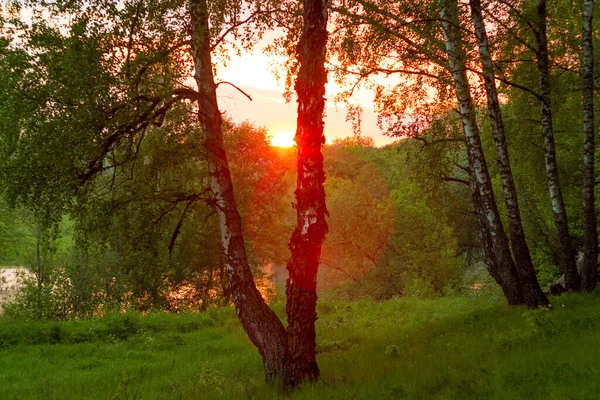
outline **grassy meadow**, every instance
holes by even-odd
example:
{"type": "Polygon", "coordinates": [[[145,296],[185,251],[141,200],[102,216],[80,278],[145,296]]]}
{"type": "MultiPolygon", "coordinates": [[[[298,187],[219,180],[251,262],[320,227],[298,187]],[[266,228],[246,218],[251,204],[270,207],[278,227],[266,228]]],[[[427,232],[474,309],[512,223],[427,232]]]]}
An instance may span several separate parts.
{"type": "MultiPolygon", "coordinates": [[[[0,399],[237,399],[246,398],[337,399],[599,399],[600,392],[600,292],[591,295],[573,294],[552,298],[553,310],[508,307],[501,298],[482,296],[447,298],[429,300],[404,298],[381,302],[321,302],[318,307],[318,356],[322,380],[287,395],[264,385],[261,358],[245,336],[232,308],[215,308],[204,314],[114,314],[98,319],[63,322],[22,322],[0,319],[0,399]]],[[[283,316],[284,306],[275,303],[275,310],[283,316]]]]}

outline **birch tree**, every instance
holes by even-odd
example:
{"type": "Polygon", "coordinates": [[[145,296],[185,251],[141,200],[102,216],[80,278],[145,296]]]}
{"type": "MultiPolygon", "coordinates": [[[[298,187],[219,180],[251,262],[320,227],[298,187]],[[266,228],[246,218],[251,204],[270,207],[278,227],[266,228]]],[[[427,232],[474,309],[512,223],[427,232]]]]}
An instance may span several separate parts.
{"type": "Polygon", "coordinates": [[[595,168],[594,164],[595,150],[594,111],[594,73],[593,69],[594,63],[592,36],[592,25],[594,4],[593,0],[584,0],[582,18],[582,40],[583,110],[584,146],[583,183],[584,241],[584,258],[581,279],[582,277],[581,287],[583,291],[593,291],[596,287],[598,271],[598,244],[597,217],[595,207],[595,168]]]}
{"type": "Polygon", "coordinates": [[[466,72],[466,56],[462,42],[458,17],[458,4],[456,0],[439,0],[439,15],[444,35],[449,67],[454,83],[455,90],[464,131],[470,168],[475,179],[475,186],[481,205],[481,212],[485,217],[485,222],[488,229],[494,251],[499,272],[503,276],[502,280],[511,283],[502,287],[510,304],[522,304],[524,299],[522,290],[511,253],[508,241],[501,222],[479,134],[479,129],[476,122],[475,110],[471,96],[469,83],[466,72]]]}
{"type": "Polygon", "coordinates": [[[298,115],[295,139],[298,146],[296,201],[297,219],[297,226],[292,235],[289,246],[292,254],[287,267],[289,274],[286,291],[287,297],[286,311],[288,316],[288,357],[285,380],[286,386],[294,386],[302,379],[317,379],[319,375],[316,359],[316,334],[315,329],[317,296],[316,291],[317,274],[321,252],[321,246],[328,228],[325,219],[327,212],[325,201],[323,158],[321,147],[325,143],[323,118],[325,87],[327,76],[325,65],[327,35],[327,0],[304,0],[302,35],[297,47],[298,61],[300,66],[295,86],[298,97],[298,115]]]}
{"type": "Polygon", "coordinates": [[[204,140],[210,176],[210,184],[219,221],[222,245],[234,304],[241,323],[262,356],[267,382],[283,379],[285,387],[294,387],[306,379],[314,380],[320,376],[316,360],[316,279],[322,242],[327,231],[323,163],[321,147],[324,142],[323,118],[326,72],[324,67],[327,35],[327,2],[320,0],[304,0],[303,29],[297,50],[300,67],[295,87],[298,94],[298,123],[296,137],[298,148],[298,176],[296,193],[297,225],[290,242],[291,258],[288,264],[287,303],[288,326],[287,330],[265,302],[255,285],[246,255],[240,215],[237,210],[226,154],[223,147],[221,114],[218,107],[215,82],[212,67],[208,4],[206,0],[190,0],[191,40],[198,96],[198,120],[205,134],[204,140]]]}
{"type": "Polygon", "coordinates": [[[286,341],[285,330],[279,319],[264,301],[254,282],[248,261],[242,231],[242,223],[235,201],[227,156],[224,149],[222,134],[222,119],[217,100],[215,80],[213,74],[212,50],[209,23],[209,8],[206,0],[190,0],[188,5],[191,25],[191,48],[194,65],[194,77],[197,87],[198,121],[204,133],[204,143],[210,179],[210,187],[214,197],[215,210],[217,214],[221,236],[221,244],[229,280],[230,289],[238,316],[251,341],[258,349],[263,359],[266,379],[270,383],[281,378],[286,354],[286,341]]]}
{"type": "Polygon", "coordinates": [[[509,153],[506,140],[496,85],[494,69],[481,8],[481,0],[470,0],[470,8],[475,32],[479,45],[479,51],[487,99],[487,110],[492,129],[492,134],[496,149],[496,155],[498,170],[500,175],[507,213],[507,217],[512,249],[519,278],[523,293],[523,300],[530,308],[548,304],[548,300],[542,292],[536,277],[535,271],[523,229],[517,195],[509,158],[509,153]]]}
{"type": "MultiPolygon", "coordinates": [[[[511,236],[515,238],[513,250],[520,255],[518,267],[513,260],[508,240],[503,231],[493,192],[487,190],[490,179],[487,171],[482,195],[479,181],[487,167],[481,146],[475,114],[475,107],[466,78],[467,65],[473,71],[473,63],[466,59],[459,27],[465,22],[456,4],[451,25],[445,26],[444,35],[453,37],[452,42],[442,40],[430,24],[440,20],[443,26],[450,19],[435,15],[436,8],[432,2],[421,2],[407,6],[376,1],[356,0],[357,5],[334,8],[341,16],[341,21],[349,24],[348,32],[339,43],[342,65],[338,74],[356,77],[356,82],[352,89],[370,76],[378,74],[402,76],[399,84],[390,90],[382,84],[374,84],[376,91],[375,101],[380,115],[380,125],[389,135],[414,137],[428,144],[465,141],[457,137],[424,138],[419,136],[418,117],[412,125],[406,115],[425,115],[453,105],[451,98],[457,96],[462,119],[467,138],[475,136],[470,133],[477,129],[477,139],[467,140],[466,149],[470,172],[472,195],[478,222],[485,261],[491,274],[502,287],[512,305],[526,302],[534,307],[547,302],[538,284],[520,222],[513,182],[508,198],[513,230],[511,236]],[[448,91],[452,83],[457,86],[457,70],[463,70],[464,80],[460,85],[461,93],[448,91]],[[423,88],[436,89],[438,98],[432,103],[427,97],[427,91],[423,88]],[[525,301],[521,280],[525,282],[529,295],[525,301]],[[372,42],[377,44],[372,51],[365,51],[364,46],[372,46],[372,42]],[[358,37],[362,45],[355,44],[358,37]],[[452,50],[446,49],[450,43],[452,50]],[[518,269],[523,270],[519,276],[518,269]]],[[[506,172],[509,167],[507,146],[500,141],[498,158],[502,172],[506,172]]],[[[503,174],[506,178],[504,182],[510,191],[511,175],[503,174]]]]}
{"type": "Polygon", "coordinates": [[[538,46],[536,52],[536,60],[539,78],[539,96],[542,131],[544,141],[545,163],[548,186],[551,200],[556,232],[556,239],[559,249],[559,262],[565,276],[565,290],[580,290],[581,280],[575,262],[575,254],[569,230],[567,214],[560,184],[552,117],[552,105],[550,81],[550,62],[548,53],[547,26],[547,15],[546,0],[536,0],[537,19],[535,24],[534,33],[538,46]]]}
{"type": "MultiPolygon", "coordinates": [[[[156,2],[132,1],[118,5],[101,1],[80,2],[62,1],[44,5],[55,16],[71,15],[63,21],[65,34],[40,14],[32,26],[20,25],[21,40],[13,42],[20,51],[9,49],[11,40],[1,40],[0,50],[23,57],[28,64],[22,69],[25,79],[9,81],[0,92],[2,98],[17,97],[27,105],[19,110],[10,110],[15,118],[8,133],[2,132],[2,178],[16,193],[12,198],[29,203],[37,197],[54,199],[64,208],[74,199],[81,200],[82,187],[108,171],[117,171],[136,158],[147,132],[170,118],[175,109],[188,116],[192,110],[203,136],[201,142],[208,170],[211,199],[218,221],[221,245],[233,302],[241,323],[262,356],[267,383],[283,382],[289,388],[319,376],[315,353],[316,277],[322,243],[326,232],[323,159],[320,149],[324,141],[322,115],[324,106],[327,3],[321,0],[305,0],[302,7],[303,25],[297,22],[299,14],[282,12],[304,28],[296,51],[300,68],[296,84],[298,96],[298,181],[296,193],[297,227],[290,242],[292,256],[289,262],[287,329],[265,302],[255,284],[249,263],[223,139],[223,124],[216,91],[219,84],[215,79],[215,56],[229,36],[234,47],[249,45],[268,28],[272,29],[277,11],[269,2],[192,0],[182,1],[165,0],[156,2]],[[26,84],[22,93],[4,90],[5,86],[26,84]],[[192,72],[196,88],[186,87],[186,76],[192,72]],[[80,60],[83,45],[88,56],[80,60]],[[36,171],[36,175],[26,176],[27,170],[36,171]]],[[[297,8],[297,2],[288,2],[284,7],[297,8]]]]}

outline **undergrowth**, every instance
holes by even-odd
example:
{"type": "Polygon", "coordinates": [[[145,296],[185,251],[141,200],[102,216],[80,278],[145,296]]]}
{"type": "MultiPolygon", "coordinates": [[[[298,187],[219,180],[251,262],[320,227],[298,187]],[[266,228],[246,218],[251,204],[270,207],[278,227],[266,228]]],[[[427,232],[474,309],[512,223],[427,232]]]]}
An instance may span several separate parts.
{"type": "MultiPolygon", "coordinates": [[[[498,297],[488,296],[430,299],[396,299],[387,301],[323,302],[318,305],[317,344],[321,380],[288,395],[265,385],[260,357],[246,337],[232,308],[214,309],[205,314],[114,314],[96,319],[52,323],[0,320],[0,399],[175,399],[249,398],[332,399],[470,399],[598,399],[600,391],[600,330],[600,296],[597,292],[589,295],[573,294],[552,298],[553,308],[533,310],[508,306],[498,297]]],[[[276,303],[273,307],[281,317],[285,306],[276,303]]]]}

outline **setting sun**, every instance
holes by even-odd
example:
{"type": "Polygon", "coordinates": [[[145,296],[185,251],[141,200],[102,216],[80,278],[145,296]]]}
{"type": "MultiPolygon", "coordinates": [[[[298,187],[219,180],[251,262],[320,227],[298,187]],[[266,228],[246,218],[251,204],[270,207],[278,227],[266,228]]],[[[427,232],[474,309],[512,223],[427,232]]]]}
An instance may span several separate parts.
{"type": "Polygon", "coordinates": [[[291,147],[295,145],[294,138],[294,133],[290,131],[281,131],[274,134],[270,139],[272,146],[279,147],[291,147]]]}

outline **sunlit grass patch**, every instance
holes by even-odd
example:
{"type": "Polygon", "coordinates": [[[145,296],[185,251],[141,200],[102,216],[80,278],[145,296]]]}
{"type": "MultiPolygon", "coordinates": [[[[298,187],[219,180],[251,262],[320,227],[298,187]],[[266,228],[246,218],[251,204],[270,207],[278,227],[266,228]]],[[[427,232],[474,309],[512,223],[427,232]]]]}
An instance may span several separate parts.
{"type": "MultiPolygon", "coordinates": [[[[0,336],[5,344],[0,353],[0,399],[77,399],[81,398],[116,399],[228,398],[355,399],[391,398],[424,399],[499,399],[598,398],[600,383],[596,378],[600,372],[600,333],[600,299],[597,293],[590,295],[575,294],[553,298],[553,310],[547,311],[505,306],[502,300],[479,297],[431,299],[397,299],[384,302],[324,302],[319,305],[318,336],[317,341],[321,380],[286,396],[277,389],[264,386],[261,359],[243,332],[232,309],[216,309],[207,314],[170,315],[161,313],[145,315],[114,315],[101,319],[54,323],[0,321],[0,336]]],[[[281,314],[281,304],[274,308],[281,314]]]]}

